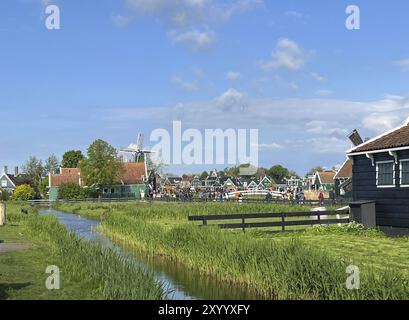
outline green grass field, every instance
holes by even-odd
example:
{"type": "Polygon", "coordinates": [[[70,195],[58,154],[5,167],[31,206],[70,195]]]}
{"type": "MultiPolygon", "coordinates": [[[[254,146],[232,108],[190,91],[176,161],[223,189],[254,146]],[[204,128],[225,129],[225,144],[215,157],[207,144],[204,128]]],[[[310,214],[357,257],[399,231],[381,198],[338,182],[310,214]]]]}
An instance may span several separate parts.
{"type": "Polygon", "coordinates": [[[80,240],[70,233],[58,222],[56,217],[38,215],[32,207],[23,206],[29,211],[29,215],[21,214],[22,205],[10,202],[7,204],[8,214],[8,226],[0,228],[0,240],[9,245],[25,245],[24,250],[13,250],[0,252],[0,299],[128,299],[163,299],[166,293],[161,284],[156,282],[151,274],[135,266],[110,249],[102,248],[98,245],[80,240]],[[60,268],[61,280],[61,290],[48,290],[45,286],[46,278],[50,275],[45,273],[46,267],[53,264],[60,268]]]}
{"type": "Polygon", "coordinates": [[[218,229],[214,227],[198,228],[195,224],[187,222],[187,215],[270,212],[309,211],[310,208],[303,206],[283,206],[262,204],[212,203],[201,204],[181,203],[145,203],[137,202],[122,204],[61,204],[58,209],[104,220],[100,230],[113,239],[128,246],[133,246],[139,250],[152,255],[158,255],[177,260],[186,266],[227,281],[239,283],[252,289],[268,299],[409,299],[408,257],[409,253],[409,238],[391,239],[374,230],[362,230],[359,226],[329,227],[312,228],[304,232],[269,235],[257,230],[247,232],[218,229]],[[361,271],[361,289],[356,292],[345,289],[346,267],[352,264],[357,265],[361,271]]]}

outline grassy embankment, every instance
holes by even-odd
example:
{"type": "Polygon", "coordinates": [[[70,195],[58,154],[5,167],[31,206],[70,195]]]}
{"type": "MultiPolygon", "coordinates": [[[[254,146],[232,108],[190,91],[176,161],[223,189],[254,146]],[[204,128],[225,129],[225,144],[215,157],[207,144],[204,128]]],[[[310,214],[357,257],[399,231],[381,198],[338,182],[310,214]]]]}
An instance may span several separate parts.
{"type": "Polygon", "coordinates": [[[103,218],[102,231],[113,239],[152,255],[162,255],[180,262],[205,274],[216,276],[222,280],[234,282],[247,286],[267,298],[282,299],[409,299],[409,238],[397,239],[387,238],[376,231],[347,227],[314,228],[302,233],[290,234],[267,235],[258,231],[241,232],[214,228],[199,228],[194,224],[187,222],[187,215],[204,214],[266,212],[304,211],[310,208],[293,206],[233,204],[127,203],[129,204],[61,204],[59,209],[95,218],[103,218]],[[347,290],[345,283],[347,276],[346,267],[352,264],[357,265],[361,272],[361,289],[357,291],[347,290]]]}
{"type": "Polygon", "coordinates": [[[25,244],[26,249],[0,252],[0,299],[160,299],[164,297],[164,290],[153,278],[153,277],[123,258],[118,257],[116,253],[109,249],[102,248],[98,245],[80,240],[68,231],[52,216],[41,216],[30,206],[9,202],[7,206],[8,212],[8,226],[0,228],[0,239],[6,244],[25,244]],[[45,268],[50,265],[55,265],[60,268],[61,290],[46,290],[45,285],[46,278],[50,275],[45,273],[45,268]],[[29,211],[28,215],[20,213],[22,207],[29,211]]]}

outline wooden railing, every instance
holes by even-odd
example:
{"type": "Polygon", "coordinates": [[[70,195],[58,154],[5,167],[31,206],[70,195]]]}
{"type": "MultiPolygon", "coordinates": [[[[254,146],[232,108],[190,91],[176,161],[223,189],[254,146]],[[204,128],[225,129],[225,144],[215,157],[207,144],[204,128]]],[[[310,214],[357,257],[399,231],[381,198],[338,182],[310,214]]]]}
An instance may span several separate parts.
{"type": "Polygon", "coordinates": [[[202,221],[202,226],[208,226],[210,221],[236,220],[240,220],[240,222],[230,223],[223,223],[211,224],[223,229],[241,229],[244,231],[248,228],[265,228],[280,227],[282,232],[288,231],[286,227],[310,226],[317,225],[345,224],[350,222],[349,214],[349,210],[339,210],[335,211],[300,212],[278,213],[263,213],[241,214],[217,215],[195,216],[189,216],[188,221],[202,221]],[[277,219],[277,221],[248,222],[248,220],[253,220],[255,219],[277,219]],[[307,218],[311,218],[308,220],[288,220],[291,218],[307,218]],[[342,215],[348,215],[348,218],[341,218],[342,215]],[[336,218],[327,218],[330,216],[336,216],[336,218]]]}

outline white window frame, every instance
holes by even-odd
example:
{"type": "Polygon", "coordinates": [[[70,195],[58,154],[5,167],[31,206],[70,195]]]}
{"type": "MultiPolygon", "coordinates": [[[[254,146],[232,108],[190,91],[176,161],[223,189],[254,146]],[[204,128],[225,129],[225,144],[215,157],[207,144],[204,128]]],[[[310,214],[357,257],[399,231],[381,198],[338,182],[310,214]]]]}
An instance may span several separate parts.
{"type": "Polygon", "coordinates": [[[377,188],[395,188],[396,186],[396,172],[395,161],[393,160],[389,160],[391,161],[377,161],[376,164],[376,182],[377,188]],[[392,163],[393,165],[393,185],[380,185],[378,184],[379,174],[379,164],[386,164],[388,163],[392,163]]]}
{"type": "Polygon", "coordinates": [[[400,187],[407,188],[409,188],[409,184],[402,184],[402,162],[409,162],[409,159],[403,159],[399,161],[400,177],[400,187]]]}
{"type": "Polygon", "coordinates": [[[3,179],[2,178],[0,187],[3,188],[7,188],[8,186],[7,180],[3,179]]]}

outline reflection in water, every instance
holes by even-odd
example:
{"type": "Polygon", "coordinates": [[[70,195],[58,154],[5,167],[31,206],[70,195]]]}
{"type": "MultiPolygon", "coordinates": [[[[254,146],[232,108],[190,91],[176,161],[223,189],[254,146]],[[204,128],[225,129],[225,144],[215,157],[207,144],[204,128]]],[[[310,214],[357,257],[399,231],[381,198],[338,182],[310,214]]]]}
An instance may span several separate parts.
{"type": "Polygon", "coordinates": [[[98,231],[99,221],[85,218],[80,216],[50,209],[48,210],[40,210],[41,214],[57,216],[60,222],[79,237],[88,241],[94,241],[105,247],[111,248],[121,255],[129,259],[137,265],[153,273],[156,280],[163,282],[166,288],[171,289],[168,299],[183,300],[194,300],[198,299],[215,300],[246,300],[261,299],[255,293],[248,290],[244,287],[231,284],[219,280],[214,277],[209,277],[169,259],[154,256],[154,257],[140,253],[131,248],[117,245],[98,231]]]}
{"type": "Polygon", "coordinates": [[[133,252],[133,255],[139,260],[144,261],[145,264],[158,275],[162,275],[164,278],[169,279],[175,284],[179,290],[182,290],[190,296],[199,297],[208,300],[248,300],[263,299],[245,287],[232,284],[220,280],[215,277],[201,274],[196,270],[188,268],[182,264],[167,258],[156,256],[147,256],[147,255],[131,249],[127,249],[128,252],[133,252]]]}

